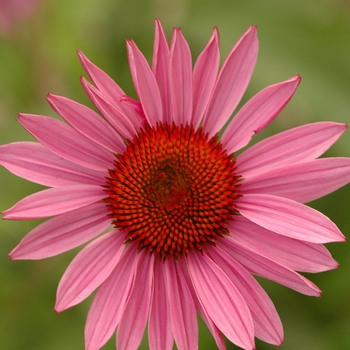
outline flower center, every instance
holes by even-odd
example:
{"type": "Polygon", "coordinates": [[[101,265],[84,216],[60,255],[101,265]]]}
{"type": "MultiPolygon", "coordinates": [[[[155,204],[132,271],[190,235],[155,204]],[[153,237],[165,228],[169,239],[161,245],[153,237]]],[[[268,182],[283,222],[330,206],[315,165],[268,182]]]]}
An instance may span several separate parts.
{"type": "Polygon", "coordinates": [[[179,126],[158,123],[156,127],[147,127],[136,135],[132,142],[128,142],[126,152],[118,155],[113,169],[109,170],[109,177],[106,184],[107,204],[114,226],[126,233],[126,242],[137,242],[139,250],[146,249],[164,259],[172,256],[176,259],[194,250],[202,252],[207,244],[215,245],[215,238],[227,233],[226,225],[236,212],[234,203],[239,195],[239,176],[235,174],[235,159],[226,153],[216,136],[210,139],[200,129],[194,130],[192,126],[179,126]]]}

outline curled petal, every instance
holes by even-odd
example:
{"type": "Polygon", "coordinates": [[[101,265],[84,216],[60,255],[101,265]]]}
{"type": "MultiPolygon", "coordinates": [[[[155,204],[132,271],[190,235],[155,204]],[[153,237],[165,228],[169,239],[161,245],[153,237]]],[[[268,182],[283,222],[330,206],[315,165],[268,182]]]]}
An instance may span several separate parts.
{"type": "Polygon", "coordinates": [[[294,201],[284,198],[270,195],[260,194],[246,194],[237,200],[237,209],[244,217],[265,228],[272,231],[288,237],[314,243],[325,243],[345,240],[345,238],[334,223],[326,216],[314,209],[294,201]]]}
{"type": "Polygon", "coordinates": [[[73,260],[63,275],[58,287],[55,309],[58,313],[79,303],[86,298],[107,278],[114,268],[118,261],[124,248],[123,242],[124,240],[124,234],[118,230],[114,230],[98,238],[85,247],[73,260]]]}

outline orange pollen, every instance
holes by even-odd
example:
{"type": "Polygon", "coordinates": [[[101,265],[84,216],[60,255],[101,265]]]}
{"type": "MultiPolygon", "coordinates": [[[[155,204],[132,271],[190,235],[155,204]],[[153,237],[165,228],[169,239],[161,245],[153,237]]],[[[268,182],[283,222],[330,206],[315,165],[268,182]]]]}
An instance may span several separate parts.
{"type": "Polygon", "coordinates": [[[218,140],[217,135],[209,139],[207,134],[203,133],[201,128],[195,130],[191,125],[180,126],[158,123],[156,127],[147,126],[139,131],[132,141],[127,143],[126,151],[122,154],[118,154],[114,164],[114,169],[110,169],[105,190],[108,196],[106,201],[114,226],[126,234],[125,243],[137,242],[139,250],[145,249],[164,259],[172,257],[177,259],[193,250],[204,252],[206,244],[215,245],[215,238],[228,233],[226,226],[236,213],[235,201],[239,196],[240,177],[235,173],[235,161],[233,155],[228,155],[218,140]]]}

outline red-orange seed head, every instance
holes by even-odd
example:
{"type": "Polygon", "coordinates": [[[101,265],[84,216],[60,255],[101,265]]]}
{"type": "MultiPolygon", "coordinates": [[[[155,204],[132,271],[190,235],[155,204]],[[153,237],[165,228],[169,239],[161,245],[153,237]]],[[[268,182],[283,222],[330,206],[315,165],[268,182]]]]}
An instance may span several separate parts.
{"type": "Polygon", "coordinates": [[[199,129],[195,131],[191,125],[179,126],[158,123],[156,127],[147,127],[141,130],[128,145],[125,153],[117,155],[113,170],[109,170],[109,177],[106,184],[107,205],[115,227],[126,233],[126,242],[138,242],[139,249],[146,249],[164,259],[172,257],[176,259],[193,250],[202,252],[207,244],[215,245],[215,238],[227,233],[226,225],[235,213],[235,201],[239,195],[239,177],[235,172],[235,159],[226,153],[216,136],[210,139],[199,129]]]}

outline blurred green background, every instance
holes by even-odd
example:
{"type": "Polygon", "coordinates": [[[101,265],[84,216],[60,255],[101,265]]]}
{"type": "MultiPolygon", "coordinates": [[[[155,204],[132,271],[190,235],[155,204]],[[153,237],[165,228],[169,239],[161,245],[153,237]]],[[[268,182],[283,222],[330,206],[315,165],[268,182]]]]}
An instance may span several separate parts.
{"type": "MultiPolygon", "coordinates": [[[[315,121],[326,120],[350,123],[350,2],[346,0],[267,0],[215,0],[37,0],[37,7],[24,18],[20,18],[12,28],[0,23],[0,144],[32,139],[16,121],[17,112],[23,112],[55,116],[44,99],[48,92],[66,96],[91,106],[80,85],[79,76],[84,74],[75,51],[79,48],[94,62],[111,75],[128,94],[135,96],[126,59],[125,40],[133,37],[150,62],[152,53],[154,17],[160,17],[169,37],[173,26],[181,27],[195,59],[205,45],[215,25],[220,29],[222,59],[249,25],[257,24],[260,46],[258,63],[244,100],[266,86],[286,79],[297,74],[302,75],[302,82],[291,102],[262,136],[267,136],[291,127],[315,121]]],[[[1,221],[0,254],[0,350],[33,350],[84,349],[83,329],[91,298],[79,305],[58,315],[53,310],[56,288],[61,275],[77,250],[43,261],[10,261],[7,255],[20,240],[38,222],[15,222],[1,221]]],[[[309,276],[323,291],[321,299],[301,295],[269,281],[259,280],[266,289],[277,307],[285,328],[285,340],[281,350],[341,350],[350,348],[350,264],[349,243],[329,245],[330,251],[341,266],[337,270],[309,276]]],[[[350,236],[350,187],[349,186],[310,204],[334,220],[345,235],[350,236]]],[[[21,198],[41,188],[14,176],[0,167],[1,190],[0,211],[8,208],[21,198]]],[[[348,131],[326,155],[331,156],[350,156],[350,135],[348,131]]],[[[201,322],[199,349],[215,349],[215,342],[201,322]]],[[[257,350],[274,349],[274,346],[257,341],[257,350]]],[[[102,349],[115,349],[115,336],[102,349]]],[[[143,340],[141,349],[148,349],[147,339],[143,340]]],[[[231,343],[227,349],[238,349],[231,343]]]]}

